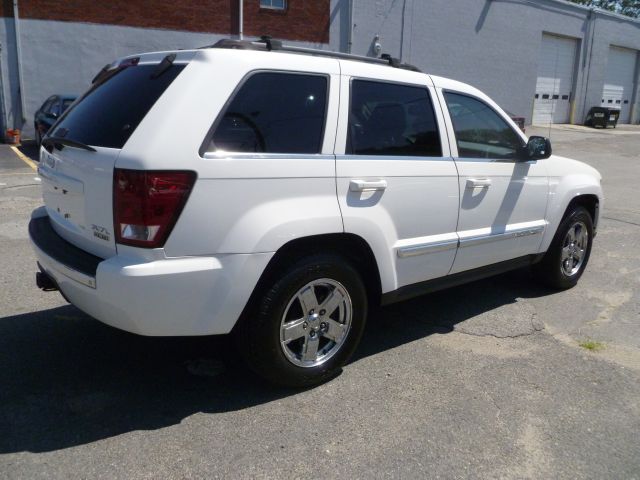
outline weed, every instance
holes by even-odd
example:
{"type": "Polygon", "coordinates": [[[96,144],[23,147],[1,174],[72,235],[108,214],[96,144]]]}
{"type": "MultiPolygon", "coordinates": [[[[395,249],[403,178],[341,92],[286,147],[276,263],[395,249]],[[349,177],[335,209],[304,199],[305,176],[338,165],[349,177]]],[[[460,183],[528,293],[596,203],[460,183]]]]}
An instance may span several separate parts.
{"type": "Polygon", "coordinates": [[[605,348],[605,346],[603,343],[591,340],[585,340],[581,342],[578,345],[584,348],[593,352],[599,351],[605,348]]]}

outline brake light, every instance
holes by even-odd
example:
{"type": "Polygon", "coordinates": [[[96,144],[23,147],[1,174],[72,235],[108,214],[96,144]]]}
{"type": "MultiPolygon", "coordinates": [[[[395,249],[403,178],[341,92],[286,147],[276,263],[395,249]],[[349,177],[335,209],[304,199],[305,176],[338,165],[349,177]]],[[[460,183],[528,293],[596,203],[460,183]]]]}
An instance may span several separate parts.
{"type": "Polygon", "coordinates": [[[196,177],[195,172],[187,171],[146,171],[122,169],[115,168],[114,173],[113,190],[114,194],[114,229],[117,242],[121,244],[150,248],[157,248],[163,246],[178,218],[186,202],[194,184],[196,177]]]}

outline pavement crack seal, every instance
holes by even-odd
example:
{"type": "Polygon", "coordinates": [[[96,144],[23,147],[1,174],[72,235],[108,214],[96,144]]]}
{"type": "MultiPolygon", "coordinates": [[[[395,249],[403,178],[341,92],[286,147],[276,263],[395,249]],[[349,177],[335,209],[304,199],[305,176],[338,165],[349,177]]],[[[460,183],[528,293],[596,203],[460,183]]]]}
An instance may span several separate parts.
{"type": "Polygon", "coordinates": [[[603,216],[602,218],[605,219],[615,221],[622,223],[635,226],[640,226],[640,224],[638,223],[633,222],[620,219],[612,217],[603,216]]]}
{"type": "MultiPolygon", "coordinates": [[[[469,329],[465,328],[463,324],[454,326],[453,330],[459,333],[476,337],[489,337],[499,339],[512,339],[529,336],[533,335],[545,329],[543,322],[537,322],[537,312],[530,312],[529,318],[528,318],[530,327],[527,331],[523,331],[512,333],[506,333],[476,332],[469,329]]],[[[470,328],[474,328],[472,324],[470,328]]]]}
{"type": "Polygon", "coordinates": [[[507,427],[506,423],[502,420],[501,416],[502,410],[500,406],[498,404],[496,400],[489,392],[485,390],[483,393],[489,400],[492,405],[496,408],[496,422],[498,422],[506,431],[507,427]]]}
{"type": "Polygon", "coordinates": [[[544,327],[533,327],[533,330],[529,332],[515,334],[509,335],[500,335],[489,333],[478,333],[467,331],[460,329],[454,328],[455,332],[471,336],[480,337],[490,337],[498,339],[512,339],[530,336],[538,333],[544,330],[544,327]]]}
{"type": "Polygon", "coordinates": [[[3,190],[16,189],[25,187],[36,186],[40,186],[40,184],[38,183],[28,183],[30,184],[25,184],[17,185],[7,186],[1,189],[3,190]]]}

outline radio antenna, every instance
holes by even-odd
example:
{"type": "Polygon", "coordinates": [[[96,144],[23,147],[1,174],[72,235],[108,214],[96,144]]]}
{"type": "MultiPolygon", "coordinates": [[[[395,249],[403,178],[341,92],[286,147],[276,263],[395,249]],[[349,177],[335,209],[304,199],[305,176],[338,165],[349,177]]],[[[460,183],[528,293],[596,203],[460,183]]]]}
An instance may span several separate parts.
{"type": "Polygon", "coordinates": [[[560,97],[559,93],[558,80],[559,49],[556,44],[555,56],[554,77],[554,86],[553,91],[551,97],[551,114],[549,119],[548,138],[551,139],[551,128],[553,121],[557,101],[560,97]],[[555,95],[559,98],[554,99],[555,95]]]}

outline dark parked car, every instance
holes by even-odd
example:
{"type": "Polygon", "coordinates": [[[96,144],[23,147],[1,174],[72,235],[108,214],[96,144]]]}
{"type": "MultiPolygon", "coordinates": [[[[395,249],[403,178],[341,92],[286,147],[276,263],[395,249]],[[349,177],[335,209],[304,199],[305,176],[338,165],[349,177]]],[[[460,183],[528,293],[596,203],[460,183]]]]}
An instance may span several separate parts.
{"type": "Polygon", "coordinates": [[[40,145],[42,138],[63,112],[74,102],[77,97],[72,95],[62,95],[58,94],[50,96],[37,111],[34,116],[34,120],[35,136],[37,144],[40,145]]]}

